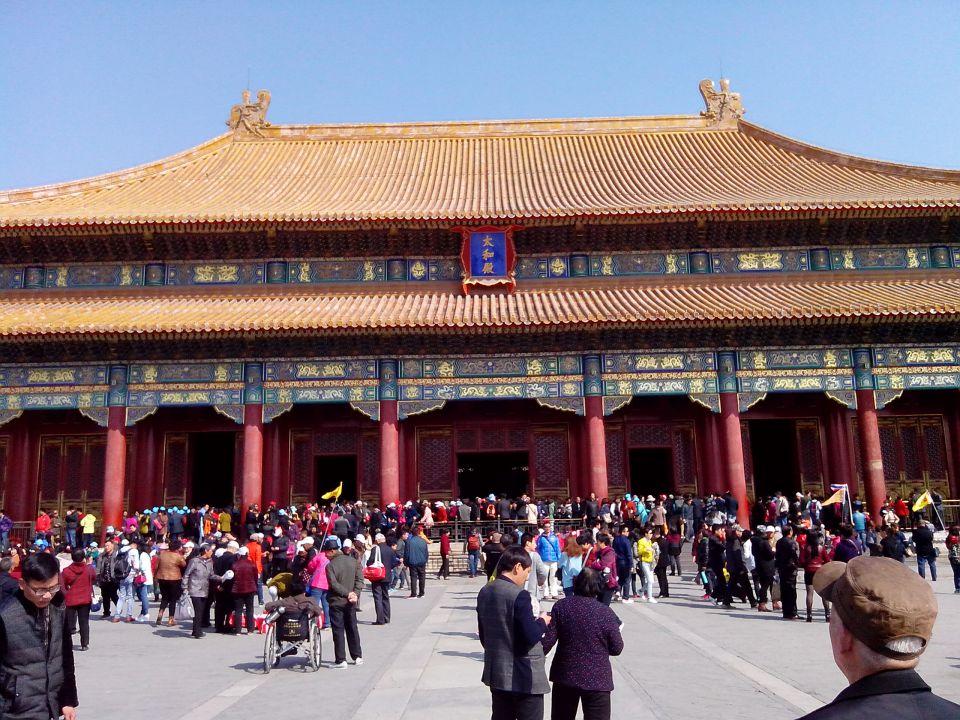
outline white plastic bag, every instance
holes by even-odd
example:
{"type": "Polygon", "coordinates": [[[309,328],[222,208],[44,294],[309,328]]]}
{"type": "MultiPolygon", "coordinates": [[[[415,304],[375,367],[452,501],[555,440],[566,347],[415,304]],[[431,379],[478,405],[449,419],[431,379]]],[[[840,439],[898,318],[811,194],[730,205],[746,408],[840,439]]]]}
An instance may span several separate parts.
{"type": "Polygon", "coordinates": [[[179,598],[175,611],[175,619],[178,621],[192,621],[194,617],[194,610],[192,600],[188,595],[184,594],[179,598]]]}

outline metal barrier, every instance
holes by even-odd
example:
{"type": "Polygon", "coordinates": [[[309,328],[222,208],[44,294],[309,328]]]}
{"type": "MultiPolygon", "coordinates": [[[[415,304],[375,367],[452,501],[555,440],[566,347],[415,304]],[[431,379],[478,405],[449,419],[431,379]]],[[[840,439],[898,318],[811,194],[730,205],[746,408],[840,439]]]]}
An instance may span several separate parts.
{"type": "Polygon", "coordinates": [[[483,519],[475,521],[462,521],[458,519],[444,523],[436,523],[425,533],[433,542],[439,539],[441,530],[445,529],[449,531],[451,543],[460,542],[465,542],[471,530],[476,530],[481,537],[486,538],[491,532],[518,531],[524,532],[529,530],[534,533],[547,522],[551,522],[556,533],[565,533],[571,529],[581,529],[586,527],[586,521],[581,519],[542,519],[535,524],[522,520],[483,519]]]}
{"type": "Polygon", "coordinates": [[[22,522],[14,522],[9,535],[9,543],[11,546],[17,544],[26,545],[32,543],[36,535],[33,522],[22,522]]]}
{"type": "Polygon", "coordinates": [[[960,500],[943,500],[943,521],[947,529],[948,527],[955,526],[960,526],[960,500]]]}

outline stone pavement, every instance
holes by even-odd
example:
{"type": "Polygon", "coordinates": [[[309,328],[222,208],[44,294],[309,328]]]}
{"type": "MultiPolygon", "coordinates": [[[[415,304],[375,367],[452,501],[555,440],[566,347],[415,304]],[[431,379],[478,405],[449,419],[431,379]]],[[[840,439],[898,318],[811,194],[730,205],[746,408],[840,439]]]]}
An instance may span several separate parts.
{"type": "MultiPolygon", "coordinates": [[[[394,595],[392,625],[372,628],[373,610],[369,593],[362,595],[361,632],[365,664],[338,671],[325,666],[333,659],[329,631],[324,631],[324,667],[316,673],[305,671],[305,656],[286,658],[268,675],[262,674],[262,636],[209,636],[193,641],[184,629],[92,621],[90,652],[77,654],[82,720],[125,720],[149,707],[168,720],[205,720],[277,713],[346,719],[360,717],[396,720],[454,715],[459,720],[489,718],[489,692],[481,685],[482,651],[476,636],[475,597],[482,581],[455,577],[444,583],[429,578],[426,598],[409,601],[404,594],[394,595]]],[[[782,622],[774,613],[762,615],[738,605],[730,612],[699,601],[699,588],[690,581],[671,584],[671,598],[656,604],[613,605],[624,622],[625,652],[614,661],[613,717],[623,719],[714,717],[723,710],[774,720],[798,717],[830,699],[846,685],[832,662],[827,630],[817,599],[814,624],[782,622]]],[[[920,672],[938,693],[960,703],[960,595],[954,595],[948,565],[936,585],[940,609],[934,640],[921,662],[920,672]]]]}

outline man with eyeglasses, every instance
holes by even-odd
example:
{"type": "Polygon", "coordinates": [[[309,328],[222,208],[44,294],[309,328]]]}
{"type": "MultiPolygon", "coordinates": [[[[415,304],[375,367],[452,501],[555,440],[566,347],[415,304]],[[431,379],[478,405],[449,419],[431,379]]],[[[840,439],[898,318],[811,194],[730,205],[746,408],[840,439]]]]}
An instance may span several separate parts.
{"type": "Polygon", "coordinates": [[[78,703],[72,644],[67,626],[64,601],[59,582],[59,562],[49,553],[36,553],[23,561],[19,592],[0,604],[0,718],[16,718],[20,720],[50,720],[62,717],[66,720],[75,720],[78,703]]]}

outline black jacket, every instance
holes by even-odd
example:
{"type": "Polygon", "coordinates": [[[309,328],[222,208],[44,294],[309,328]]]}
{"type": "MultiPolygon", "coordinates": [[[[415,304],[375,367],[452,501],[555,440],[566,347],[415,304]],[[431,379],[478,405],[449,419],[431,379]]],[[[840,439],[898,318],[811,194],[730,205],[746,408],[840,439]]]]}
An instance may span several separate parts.
{"type": "Polygon", "coordinates": [[[934,536],[932,530],[927,526],[920,526],[913,531],[912,535],[912,539],[917,555],[925,557],[933,556],[935,554],[934,547],[934,536]]]}
{"type": "Polygon", "coordinates": [[[4,598],[17,595],[19,591],[19,582],[7,572],[0,572],[0,603],[4,598]]]}
{"type": "Polygon", "coordinates": [[[732,534],[727,538],[726,545],[726,561],[728,570],[732,575],[746,571],[745,560],[743,554],[743,547],[739,538],[732,534]]]}
{"type": "Polygon", "coordinates": [[[894,670],[877,673],[862,679],[846,688],[829,704],[805,716],[799,720],[825,720],[875,718],[923,718],[927,720],[952,719],[960,717],[960,706],[933,694],[930,688],[914,670],[894,670]]]}
{"type": "Polygon", "coordinates": [[[775,555],[775,551],[769,542],[763,536],[757,536],[753,538],[751,543],[754,557],[756,561],[756,567],[758,575],[763,578],[772,578],[776,572],[775,555]]]}
{"type": "Polygon", "coordinates": [[[0,718],[41,718],[59,717],[64,706],[78,706],[71,636],[67,627],[63,594],[58,593],[45,611],[40,610],[26,599],[22,592],[5,600],[0,607],[0,718]],[[48,627],[48,643],[42,642],[44,624],[48,627]]]}
{"type": "Polygon", "coordinates": [[[799,565],[799,545],[793,537],[789,537],[783,536],[777,542],[775,550],[775,563],[778,571],[782,574],[796,571],[799,565]]]}
{"type": "Polygon", "coordinates": [[[708,548],[707,565],[717,576],[721,575],[725,565],[725,546],[716,536],[710,536],[708,540],[708,548]]]}

